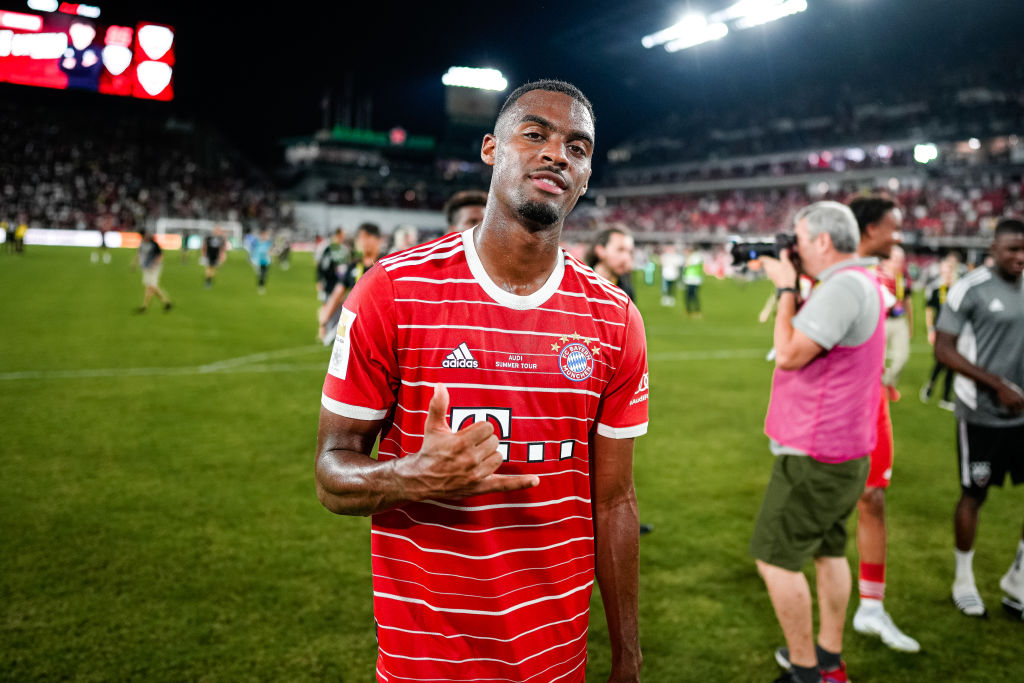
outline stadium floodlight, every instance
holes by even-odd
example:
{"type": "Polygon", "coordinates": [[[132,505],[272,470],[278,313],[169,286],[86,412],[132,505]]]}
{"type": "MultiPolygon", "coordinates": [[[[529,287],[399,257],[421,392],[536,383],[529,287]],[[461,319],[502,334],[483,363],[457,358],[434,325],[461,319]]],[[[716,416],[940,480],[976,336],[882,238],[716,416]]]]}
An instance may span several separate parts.
{"type": "Polygon", "coordinates": [[[643,37],[640,44],[649,49],[661,45],[665,46],[666,51],[674,52],[714,40],[720,39],[728,34],[728,29],[724,23],[718,22],[708,23],[707,18],[700,14],[695,13],[684,16],[679,22],[657,32],[643,37]]]}
{"type": "Polygon", "coordinates": [[[464,87],[486,90],[503,91],[508,88],[508,82],[499,70],[487,68],[455,67],[450,67],[442,77],[443,84],[447,86],[464,87]]]}
{"type": "Polygon", "coordinates": [[[46,12],[53,12],[57,11],[59,4],[58,0],[28,0],[27,4],[29,8],[37,11],[46,12]]]}
{"type": "Polygon", "coordinates": [[[41,16],[0,10],[0,28],[6,28],[32,32],[39,32],[42,28],[44,22],[41,16]]]}
{"type": "Polygon", "coordinates": [[[756,7],[752,7],[750,13],[738,19],[734,25],[737,29],[742,30],[772,22],[807,10],[807,0],[770,0],[766,2],[758,3],[756,7]]]}
{"type": "Polygon", "coordinates": [[[977,150],[981,148],[981,143],[979,139],[975,137],[973,137],[968,140],[968,147],[972,150],[977,150]]]}
{"type": "Polygon", "coordinates": [[[938,151],[936,145],[931,143],[926,143],[922,144],[918,144],[914,146],[914,158],[918,163],[925,164],[938,158],[938,151]]]}

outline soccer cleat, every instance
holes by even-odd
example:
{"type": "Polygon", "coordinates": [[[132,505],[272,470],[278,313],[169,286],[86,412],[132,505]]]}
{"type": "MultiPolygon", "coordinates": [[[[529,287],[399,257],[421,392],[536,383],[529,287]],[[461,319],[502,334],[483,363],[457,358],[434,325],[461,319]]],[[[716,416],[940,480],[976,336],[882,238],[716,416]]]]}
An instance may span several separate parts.
{"type": "Polygon", "coordinates": [[[781,675],[772,682],[774,683],[802,683],[797,675],[791,670],[787,670],[781,675]]]}
{"type": "Polygon", "coordinates": [[[850,680],[847,675],[845,662],[841,661],[838,667],[828,670],[820,669],[822,683],[850,683],[850,680]]]}
{"type": "Polygon", "coordinates": [[[171,310],[173,306],[172,302],[166,302],[163,308],[164,312],[167,312],[171,310]]]}
{"type": "Polygon", "coordinates": [[[920,644],[914,639],[906,635],[896,626],[888,613],[883,609],[868,610],[862,605],[858,609],[853,618],[853,626],[855,631],[864,635],[879,636],[883,643],[892,649],[903,652],[915,653],[920,651],[920,644]]]}
{"type": "Polygon", "coordinates": [[[789,658],[788,648],[784,647],[776,648],[774,655],[776,661],[781,668],[788,670],[792,667],[789,658]]]}
{"type": "Polygon", "coordinates": [[[932,391],[932,387],[931,383],[927,383],[922,386],[919,392],[919,398],[922,403],[928,403],[931,397],[932,391]]]}
{"type": "Polygon", "coordinates": [[[1018,604],[1024,604],[1024,578],[1020,575],[1023,573],[1014,571],[1014,567],[1011,568],[1000,580],[1000,587],[1008,597],[1018,604]]]}
{"type": "Polygon", "coordinates": [[[941,409],[946,410],[951,412],[955,410],[955,402],[947,400],[940,400],[937,405],[941,409]]]}
{"type": "Polygon", "coordinates": [[[649,534],[653,531],[653,526],[649,524],[640,523],[639,526],[639,535],[642,536],[649,534]]]}
{"type": "Polygon", "coordinates": [[[1024,621],[1024,604],[1020,603],[1009,597],[1004,596],[1001,601],[1004,609],[1011,618],[1018,621],[1024,621]]]}
{"type": "Polygon", "coordinates": [[[977,618],[987,618],[987,611],[980,595],[973,583],[959,584],[954,583],[952,593],[952,598],[955,605],[964,615],[977,618]]]}

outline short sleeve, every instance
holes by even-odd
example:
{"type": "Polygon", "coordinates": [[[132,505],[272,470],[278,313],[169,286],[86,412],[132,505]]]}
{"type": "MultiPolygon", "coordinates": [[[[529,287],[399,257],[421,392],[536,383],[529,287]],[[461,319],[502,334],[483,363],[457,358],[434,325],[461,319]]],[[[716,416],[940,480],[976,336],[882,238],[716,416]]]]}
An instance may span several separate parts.
{"type": "Polygon", "coordinates": [[[363,420],[381,420],[387,415],[395,401],[399,378],[396,347],[396,328],[393,285],[384,268],[372,268],[355,286],[343,305],[327,375],[324,383],[321,402],[324,408],[341,416],[363,420]]]}
{"type": "Polygon", "coordinates": [[[632,438],[646,434],[648,423],[648,375],[646,339],[643,321],[634,304],[628,303],[628,320],[619,362],[603,394],[597,417],[597,434],[610,438],[632,438]]]}
{"type": "Polygon", "coordinates": [[[816,289],[791,322],[794,327],[823,348],[830,350],[846,338],[851,329],[858,321],[863,309],[866,288],[855,278],[865,277],[846,272],[836,274],[816,289]]]}
{"type": "Polygon", "coordinates": [[[974,298],[971,294],[968,282],[960,281],[952,286],[947,294],[946,300],[941,309],[936,326],[937,330],[955,335],[959,335],[969,320],[974,298]]]}

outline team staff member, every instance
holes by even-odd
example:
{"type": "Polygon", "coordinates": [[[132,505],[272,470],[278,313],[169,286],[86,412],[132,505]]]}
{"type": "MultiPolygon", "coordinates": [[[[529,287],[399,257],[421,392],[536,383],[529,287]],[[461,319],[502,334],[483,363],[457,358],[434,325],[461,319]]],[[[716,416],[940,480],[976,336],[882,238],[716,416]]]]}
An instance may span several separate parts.
{"type": "MultiPolygon", "coordinates": [[[[889,394],[885,388],[885,371],[882,372],[883,389],[879,394],[879,407],[877,419],[877,441],[869,456],[870,468],[864,491],[858,503],[857,544],[859,559],[858,585],[859,603],[853,619],[853,628],[861,634],[878,636],[888,647],[905,652],[919,652],[920,646],[918,642],[901,631],[884,608],[886,584],[887,526],[885,511],[886,492],[890,485],[893,472],[894,454],[893,428],[889,406],[889,394]]],[[[889,259],[896,250],[901,239],[902,218],[901,211],[892,200],[882,197],[857,197],[849,205],[857,220],[860,236],[858,248],[858,256],[889,259]]],[[[887,310],[886,327],[887,344],[893,320],[891,309],[899,303],[898,296],[886,297],[887,310]]],[[[892,293],[886,277],[879,277],[880,284],[892,293]]],[[[899,318],[904,325],[907,319],[899,318]]]]}
{"type": "Polygon", "coordinates": [[[635,293],[632,286],[632,279],[634,244],[634,238],[625,227],[611,227],[603,230],[596,235],[585,257],[586,264],[595,270],[595,272],[606,280],[615,284],[635,302],[635,293]]]}
{"type": "Polygon", "coordinates": [[[537,81],[513,90],[499,113],[494,133],[484,136],[481,158],[494,168],[485,215],[480,226],[384,259],[357,284],[345,306],[322,398],[316,478],[320,502],[338,514],[372,514],[374,605],[379,641],[377,680],[486,680],[583,682],[585,673],[590,596],[596,572],[608,622],[613,681],[638,681],[641,661],[638,637],[638,520],[632,477],[633,438],[647,431],[646,348],[641,317],[626,295],[558,247],[563,221],[587,186],[594,150],[594,117],[590,103],[576,87],[560,81],[537,81]],[[380,433],[379,460],[369,457],[380,433]]]}
{"type": "Polygon", "coordinates": [[[796,315],[797,273],[785,251],[781,260],[762,258],[766,274],[776,286],[779,299],[774,332],[776,364],[765,428],[776,463],[755,526],[751,550],[768,591],[787,644],[775,656],[788,671],[778,680],[810,683],[847,680],[841,653],[845,616],[851,585],[851,572],[845,555],[846,523],[862,492],[868,471],[867,455],[874,446],[885,343],[883,298],[877,281],[864,269],[875,261],[856,257],[859,235],[856,219],[848,206],[826,200],[801,209],[796,216],[797,247],[803,271],[821,283],[796,315]],[[813,635],[810,590],[801,568],[813,557],[816,566],[820,625],[816,646],[813,635]]]}
{"type": "MultiPolygon", "coordinates": [[[[1015,484],[1024,483],[1024,364],[1024,290],[1021,283],[1024,270],[1024,221],[1006,218],[998,222],[990,251],[994,265],[979,267],[957,282],[950,290],[936,326],[935,358],[959,375],[954,382],[961,492],[954,516],[956,572],[951,594],[958,609],[968,616],[985,616],[986,609],[975,582],[972,566],[979,511],[991,486],[1001,486],[1008,472],[1015,484]]],[[[1013,564],[1003,577],[999,586],[1019,605],[1024,602],[1024,540],[1020,541],[1013,564]]]]}

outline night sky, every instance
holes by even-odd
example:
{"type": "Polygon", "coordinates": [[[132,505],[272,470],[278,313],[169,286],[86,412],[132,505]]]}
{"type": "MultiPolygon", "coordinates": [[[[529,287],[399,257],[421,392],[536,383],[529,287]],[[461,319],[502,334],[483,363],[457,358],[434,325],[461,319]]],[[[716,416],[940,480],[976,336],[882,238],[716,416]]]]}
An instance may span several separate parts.
{"type": "MultiPolygon", "coordinates": [[[[1024,19],[1021,0],[808,0],[808,11],[756,29],[730,33],[725,39],[676,54],[642,48],[639,38],[674,23],[688,7],[710,13],[732,4],[732,0],[663,0],[507,3],[455,2],[279,3],[273,11],[259,10],[265,3],[97,2],[103,12],[99,22],[148,20],[173,24],[177,29],[176,109],[215,122],[237,144],[251,150],[272,146],[283,136],[310,134],[321,126],[323,96],[330,91],[336,108],[349,88],[355,105],[372,98],[372,126],[378,130],[401,124],[412,134],[440,135],[444,126],[442,74],[451,64],[500,68],[513,86],[530,79],[555,76],[576,83],[595,104],[599,148],[635,135],[671,112],[699,106],[712,111],[784,100],[811,84],[845,85],[856,90],[883,81],[911,83],[922,69],[974,58],[982,50],[1019,46],[1024,19]]],[[[0,0],[0,8],[26,9],[18,0],[0,0]]]]}

